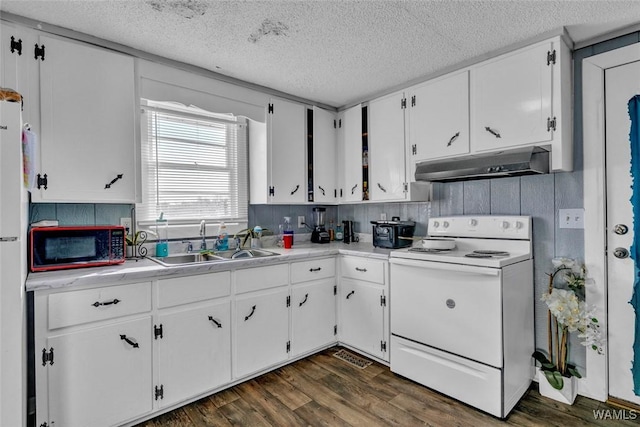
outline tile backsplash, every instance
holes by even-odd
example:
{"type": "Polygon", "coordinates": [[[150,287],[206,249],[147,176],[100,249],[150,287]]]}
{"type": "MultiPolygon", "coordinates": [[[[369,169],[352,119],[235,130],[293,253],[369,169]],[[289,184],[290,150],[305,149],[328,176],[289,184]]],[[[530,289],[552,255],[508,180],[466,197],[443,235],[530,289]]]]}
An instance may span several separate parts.
{"type": "Polygon", "coordinates": [[[69,225],[120,225],[120,218],[131,217],[132,204],[103,204],[81,203],[30,203],[29,219],[29,223],[33,223],[42,220],[58,220],[60,226],[69,225]]]}

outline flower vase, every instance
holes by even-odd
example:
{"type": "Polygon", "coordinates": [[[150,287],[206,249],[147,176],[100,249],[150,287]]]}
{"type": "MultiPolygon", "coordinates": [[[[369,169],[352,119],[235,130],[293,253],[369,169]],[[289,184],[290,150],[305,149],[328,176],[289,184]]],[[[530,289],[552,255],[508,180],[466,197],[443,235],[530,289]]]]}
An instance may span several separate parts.
{"type": "Polygon", "coordinates": [[[538,374],[539,391],[541,395],[566,404],[572,405],[576,399],[578,386],[576,377],[563,378],[563,388],[560,390],[553,388],[549,383],[543,372],[539,369],[538,374]]]}

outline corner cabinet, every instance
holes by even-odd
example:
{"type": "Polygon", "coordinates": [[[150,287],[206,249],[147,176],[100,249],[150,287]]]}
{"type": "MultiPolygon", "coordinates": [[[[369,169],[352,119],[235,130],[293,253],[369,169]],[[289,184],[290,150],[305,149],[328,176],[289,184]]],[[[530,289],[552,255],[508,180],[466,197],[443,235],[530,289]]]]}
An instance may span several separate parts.
{"type": "Polygon", "coordinates": [[[479,153],[488,153],[508,148],[514,148],[526,146],[539,146],[550,150],[552,154],[551,170],[572,170],[571,109],[571,55],[568,47],[560,37],[530,46],[485,62],[471,68],[471,151],[479,153]]]}
{"type": "Polygon", "coordinates": [[[280,99],[271,99],[268,108],[268,117],[267,128],[268,140],[269,170],[268,203],[304,204],[307,200],[307,193],[306,142],[305,120],[306,114],[306,109],[304,105],[280,99]]]}
{"type": "Polygon", "coordinates": [[[36,169],[40,177],[39,189],[32,189],[33,202],[85,202],[136,203],[136,114],[134,58],[88,45],[40,35],[39,42],[42,53],[39,59],[41,118],[40,151],[40,167],[36,169]]]}

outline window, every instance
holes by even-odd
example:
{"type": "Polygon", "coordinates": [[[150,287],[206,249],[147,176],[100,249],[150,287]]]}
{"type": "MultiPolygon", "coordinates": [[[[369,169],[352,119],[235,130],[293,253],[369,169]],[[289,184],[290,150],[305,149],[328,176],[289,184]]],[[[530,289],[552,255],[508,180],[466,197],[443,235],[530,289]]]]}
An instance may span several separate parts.
{"type": "Polygon", "coordinates": [[[142,203],[136,207],[138,221],[141,225],[150,224],[162,214],[174,225],[192,224],[204,219],[209,221],[246,222],[248,206],[247,129],[245,119],[229,114],[216,114],[193,107],[186,107],[180,104],[143,100],[142,129],[142,180],[143,190],[142,203]]]}

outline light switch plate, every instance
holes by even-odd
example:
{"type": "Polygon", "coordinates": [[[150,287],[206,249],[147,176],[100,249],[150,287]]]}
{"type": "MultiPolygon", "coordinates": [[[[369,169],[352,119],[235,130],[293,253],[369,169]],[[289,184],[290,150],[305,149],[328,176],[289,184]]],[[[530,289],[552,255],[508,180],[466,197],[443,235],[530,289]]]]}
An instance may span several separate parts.
{"type": "Polygon", "coordinates": [[[559,209],[559,228],[563,228],[584,229],[584,209],[580,208],[576,209],[559,209]]]}

